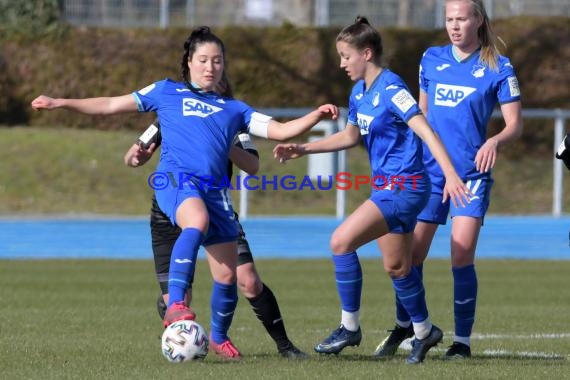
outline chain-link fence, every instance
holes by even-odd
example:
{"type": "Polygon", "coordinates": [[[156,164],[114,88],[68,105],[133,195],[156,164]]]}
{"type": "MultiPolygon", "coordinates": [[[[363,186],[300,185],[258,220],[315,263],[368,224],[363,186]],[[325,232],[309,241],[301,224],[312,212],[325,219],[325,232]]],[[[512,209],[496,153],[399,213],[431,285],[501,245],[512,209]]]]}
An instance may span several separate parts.
{"type": "MultiPolygon", "coordinates": [[[[208,25],[214,26],[249,25],[279,26],[286,22],[300,26],[342,26],[348,24],[358,15],[365,15],[374,26],[392,26],[430,28],[438,28],[443,26],[443,8],[444,0],[62,0],[65,20],[75,25],[113,27],[156,27],[208,25]]],[[[486,7],[491,18],[503,18],[522,15],[570,16],[570,0],[485,0],[486,7]]]]}

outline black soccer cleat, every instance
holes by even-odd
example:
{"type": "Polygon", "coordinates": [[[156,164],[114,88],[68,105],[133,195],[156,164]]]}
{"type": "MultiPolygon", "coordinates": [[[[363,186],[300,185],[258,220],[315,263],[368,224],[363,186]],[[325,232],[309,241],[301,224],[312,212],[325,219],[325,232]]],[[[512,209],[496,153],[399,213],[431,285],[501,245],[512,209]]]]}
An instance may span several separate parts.
{"type": "Polygon", "coordinates": [[[283,347],[278,350],[280,355],[285,358],[290,359],[297,360],[301,360],[308,359],[309,355],[299,349],[291,342],[290,342],[285,346],[283,347]]]}
{"type": "Polygon", "coordinates": [[[406,361],[407,364],[419,364],[423,362],[428,351],[433,347],[442,342],[443,338],[443,333],[441,329],[434,325],[432,325],[432,328],[428,336],[422,339],[415,338],[411,353],[407,358],[406,361]]]}
{"type": "Polygon", "coordinates": [[[457,342],[453,342],[453,345],[449,346],[444,356],[444,359],[449,360],[453,360],[471,358],[471,353],[470,346],[462,343],[457,342]]]}
{"type": "Polygon", "coordinates": [[[350,346],[359,346],[362,338],[360,326],[357,331],[349,331],[342,324],[331,333],[329,337],[328,337],[320,343],[315,346],[314,349],[317,353],[330,354],[337,354],[341,352],[345,347],[350,346]]]}
{"type": "Polygon", "coordinates": [[[407,327],[402,327],[396,324],[393,330],[388,330],[390,333],[377,347],[372,356],[376,358],[385,358],[394,356],[397,350],[400,345],[405,339],[410,338],[414,336],[413,325],[411,324],[407,327]]]}

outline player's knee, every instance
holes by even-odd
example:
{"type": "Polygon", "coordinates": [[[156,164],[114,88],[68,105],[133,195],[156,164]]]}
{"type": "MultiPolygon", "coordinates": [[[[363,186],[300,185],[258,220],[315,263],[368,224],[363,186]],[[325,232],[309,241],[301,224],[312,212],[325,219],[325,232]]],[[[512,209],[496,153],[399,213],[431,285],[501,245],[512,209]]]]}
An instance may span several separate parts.
{"type": "Polygon", "coordinates": [[[474,264],[474,259],[471,257],[467,255],[463,256],[455,255],[456,256],[452,256],[452,267],[459,267],[459,268],[474,264]]]}
{"type": "Polygon", "coordinates": [[[389,262],[384,261],[384,269],[387,274],[392,278],[398,278],[406,276],[410,272],[411,268],[410,265],[406,265],[405,263],[401,262],[387,263],[389,262]]]}
{"type": "Polygon", "coordinates": [[[224,284],[231,284],[236,282],[236,273],[231,270],[232,269],[220,267],[213,268],[211,267],[212,274],[213,280],[219,283],[224,284]]]}
{"type": "Polygon", "coordinates": [[[256,274],[255,272],[250,271],[244,272],[238,272],[238,281],[237,281],[240,292],[249,298],[255,297],[260,294],[263,288],[263,284],[260,278],[256,274]]]}
{"type": "Polygon", "coordinates": [[[332,236],[329,243],[330,244],[330,248],[334,255],[335,254],[341,254],[345,253],[350,252],[350,242],[344,237],[339,233],[335,231],[332,236]]]}
{"type": "Polygon", "coordinates": [[[456,245],[452,248],[451,257],[451,263],[453,267],[464,267],[473,264],[475,259],[475,250],[474,246],[470,247],[460,247],[456,245]]]}

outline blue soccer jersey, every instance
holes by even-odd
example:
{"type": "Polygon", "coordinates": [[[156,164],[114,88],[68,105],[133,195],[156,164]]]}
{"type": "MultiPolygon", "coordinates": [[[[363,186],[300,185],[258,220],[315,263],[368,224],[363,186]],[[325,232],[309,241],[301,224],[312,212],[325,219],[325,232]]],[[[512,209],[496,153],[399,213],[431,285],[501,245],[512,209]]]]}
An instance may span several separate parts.
{"type": "MultiPolygon", "coordinates": [[[[373,176],[382,176],[389,179],[395,176],[420,176],[424,174],[424,169],[421,156],[422,147],[420,138],[407,126],[407,121],[421,112],[417,103],[400,77],[388,69],[384,69],[367,90],[363,80],[358,81],[353,87],[349,101],[348,122],[359,127],[362,138],[368,152],[371,169],[373,176]]],[[[376,185],[383,186],[382,182],[376,185]]]]}
{"type": "MultiPolygon", "coordinates": [[[[476,169],[474,160],[477,153],[486,140],[487,124],[497,103],[503,104],[520,100],[520,92],[516,75],[508,57],[498,56],[498,71],[493,70],[480,62],[480,50],[459,63],[454,56],[451,44],[441,47],[432,47],[425,52],[421,61],[419,78],[421,91],[427,93],[428,105],[427,118],[445,146],[460,177],[465,181],[491,177],[490,172],[480,174],[476,169]]],[[[444,178],[441,169],[428,149],[424,149],[424,162],[433,182],[438,188],[443,188],[444,178]]]]}
{"type": "Polygon", "coordinates": [[[212,92],[201,92],[189,90],[185,84],[166,79],[152,84],[139,91],[133,93],[140,112],[156,111],[160,121],[162,138],[162,147],[159,168],[163,172],[186,173],[196,180],[199,184],[207,184],[213,188],[220,184],[227,184],[228,175],[227,168],[229,150],[238,131],[247,131],[252,117],[255,112],[253,108],[241,101],[221,96],[212,92]]]}

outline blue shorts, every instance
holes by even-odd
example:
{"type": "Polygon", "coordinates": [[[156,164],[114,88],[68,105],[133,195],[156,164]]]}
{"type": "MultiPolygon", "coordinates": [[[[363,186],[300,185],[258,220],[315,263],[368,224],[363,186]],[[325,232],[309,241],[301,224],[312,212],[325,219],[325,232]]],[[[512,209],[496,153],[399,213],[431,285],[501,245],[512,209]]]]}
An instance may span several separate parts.
{"type": "Polygon", "coordinates": [[[185,184],[182,188],[172,185],[160,190],[155,190],[156,199],[161,210],[168,216],[172,223],[176,224],[176,210],[185,199],[192,198],[199,198],[205,203],[209,216],[209,226],[202,244],[204,246],[232,241],[236,241],[238,236],[238,229],[230,196],[227,188],[219,189],[209,189],[205,191],[197,186],[189,186],[185,184]]]}
{"type": "Polygon", "coordinates": [[[493,182],[492,178],[483,178],[474,180],[467,180],[466,185],[474,195],[471,197],[470,202],[464,208],[460,205],[454,206],[449,199],[444,203],[442,203],[443,193],[443,188],[439,185],[433,185],[432,191],[427,205],[417,217],[419,221],[444,225],[446,223],[448,214],[452,218],[455,216],[466,216],[483,219],[489,207],[490,201],[490,194],[493,182]]]}
{"type": "Polygon", "coordinates": [[[427,177],[417,181],[415,189],[408,189],[380,190],[374,191],[369,199],[376,204],[382,213],[387,223],[391,233],[408,233],[413,231],[417,222],[417,216],[426,205],[430,194],[431,184],[427,177]]]}

